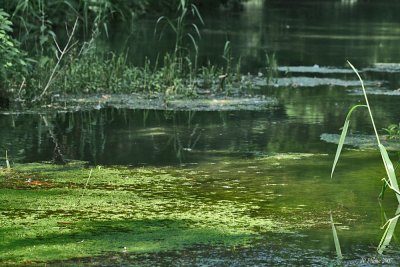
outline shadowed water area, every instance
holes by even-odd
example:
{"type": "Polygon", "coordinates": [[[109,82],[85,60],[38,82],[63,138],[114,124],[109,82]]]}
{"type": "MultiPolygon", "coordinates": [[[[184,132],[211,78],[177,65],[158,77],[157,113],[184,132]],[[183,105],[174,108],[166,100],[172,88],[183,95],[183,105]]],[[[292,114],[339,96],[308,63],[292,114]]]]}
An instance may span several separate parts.
{"type": "MultiPolygon", "coordinates": [[[[373,132],[367,112],[363,110],[354,113],[350,126],[351,134],[332,180],[330,174],[338,137],[348,110],[352,105],[364,103],[357,77],[344,63],[348,59],[359,68],[370,96],[370,103],[380,132],[390,124],[399,122],[399,85],[400,59],[398,30],[400,5],[393,1],[247,1],[244,12],[203,15],[207,25],[202,29],[201,60],[220,59],[225,41],[230,39],[234,55],[241,55],[244,74],[250,71],[255,89],[248,92],[249,104],[241,105],[227,101],[195,104],[170,103],[171,108],[127,109],[122,100],[106,103],[95,99],[96,109],[77,101],[74,107],[59,111],[35,111],[23,113],[6,110],[0,113],[0,151],[7,150],[13,171],[0,170],[0,264],[7,265],[17,261],[30,265],[46,263],[50,266],[70,265],[163,266],[234,266],[319,265],[338,264],[330,220],[332,213],[344,257],[342,264],[352,266],[396,266],[400,260],[396,223],[397,202],[393,192],[387,189],[383,202],[377,201],[385,171],[378,150],[374,148],[370,136],[373,132]],[[278,62],[277,75],[268,84],[266,78],[256,73],[265,71],[265,53],[275,53],[278,62]],[[388,219],[394,237],[377,251],[388,219]],[[66,167],[34,162],[72,160],[66,167]],[[272,105],[252,100],[275,98],[272,105]]],[[[167,37],[161,42],[153,42],[154,17],[137,22],[139,28],[127,39],[115,32],[104,45],[123,50],[131,43],[129,55],[133,61],[143,62],[144,57],[158,57],[154,52],[171,48],[167,37]]],[[[399,161],[396,141],[390,154],[394,163],[399,161]]]]}

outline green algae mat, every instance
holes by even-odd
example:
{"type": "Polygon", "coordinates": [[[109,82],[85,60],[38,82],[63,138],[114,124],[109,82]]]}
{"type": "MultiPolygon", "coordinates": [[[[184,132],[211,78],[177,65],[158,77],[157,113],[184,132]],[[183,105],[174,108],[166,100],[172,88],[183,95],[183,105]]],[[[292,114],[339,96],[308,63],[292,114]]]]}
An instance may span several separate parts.
{"type": "Polygon", "coordinates": [[[1,189],[0,202],[1,234],[2,238],[0,264],[23,263],[37,263],[44,261],[99,255],[105,252],[151,252],[179,248],[186,245],[208,243],[240,244],[245,242],[260,230],[281,229],[270,220],[266,219],[253,218],[242,213],[249,209],[248,205],[236,205],[229,201],[217,201],[211,205],[206,199],[194,198],[191,192],[202,177],[198,172],[150,168],[129,169],[120,167],[116,168],[85,168],[79,164],[71,164],[67,166],[59,166],[48,164],[27,164],[18,166],[9,171],[2,170],[0,176],[1,189]]]}
{"type": "MultiPolygon", "coordinates": [[[[272,235],[281,235],[275,242],[280,242],[282,247],[288,247],[284,238],[300,231],[316,230],[326,234],[324,244],[331,244],[328,217],[332,208],[336,220],[346,223],[362,218],[358,212],[353,214],[349,210],[360,209],[358,202],[366,197],[343,185],[343,180],[334,185],[328,178],[330,158],[325,155],[301,154],[286,154],[262,155],[252,159],[228,160],[222,157],[210,158],[208,162],[176,167],[88,167],[84,162],[72,162],[63,166],[46,163],[36,163],[16,165],[9,170],[0,168],[0,265],[52,265],[66,264],[75,265],[80,259],[101,257],[107,255],[156,255],[194,247],[209,246],[213,248],[245,248],[259,242],[270,247],[272,235]]],[[[364,181],[360,179],[359,191],[365,190],[364,181]]],[[[360,236],[364,235],[362,227],[360,236]]],[[[328,246],[327,251],[333,251],[328,246]]],[[[359,231],[354,227],[353,232],[359,231]]]]}

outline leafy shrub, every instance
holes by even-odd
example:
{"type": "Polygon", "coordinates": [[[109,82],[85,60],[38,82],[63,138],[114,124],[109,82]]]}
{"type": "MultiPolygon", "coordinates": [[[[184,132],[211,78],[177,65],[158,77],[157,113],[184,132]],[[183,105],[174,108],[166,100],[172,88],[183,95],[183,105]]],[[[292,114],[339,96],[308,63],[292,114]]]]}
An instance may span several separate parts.
{"type": "Polygon", "coordinates": [[[10,82],[11,78],[15,81],[15,78],[21,77],[25,71],[26,74],[27,63],[24,59],[25,55],[19,48],[19,42],[14,39],[11,35],[12,31],[12,23],[9,19],[9,14],[4,11],[5,10],[0,9],[0,97],[5,97],[9,92],[6,91],[10,82]]]}

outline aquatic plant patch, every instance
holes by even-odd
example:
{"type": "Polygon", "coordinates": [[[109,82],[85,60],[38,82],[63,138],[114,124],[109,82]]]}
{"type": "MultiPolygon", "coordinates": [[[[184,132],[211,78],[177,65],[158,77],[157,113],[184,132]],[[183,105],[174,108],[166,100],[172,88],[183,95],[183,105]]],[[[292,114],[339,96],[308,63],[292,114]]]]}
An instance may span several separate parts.
{"type": "Polygon", "coordinates": [[[121,167],[115,168],[94,168],[88,182],[89,169],[83,168],[80,163],[73,166],[59,166],[38,163],[15,166],[10,171],[0,170],[0,210],[1,226],[0,265],[7,265],[13,263],[29,263],[98,255],[108,252],[151,252],[175,249],[194,244],[244,244],[262,232],[289,232],[288,227],[269,218],[252,216],[247,212],[252,209],[249,204],[227,200],[212,201],[205,196],[194,197],[191,191],[195,185],[193,180],[202,175],[194,171],[147,168],[129,169],[121,167]]]}
{"type": "MultiPolygon", "coordinates": [[[[372,186],[367,174],[376,173],[380,166],[374,166],[376,157],[365,152],[353,151],[343,156],[348,157],[340,167],[346,170],[348,177],[356,177],[352,187],[343,184],[345,179],[338,178],[336,184],[326,179],[330,158],[326,155],[306,153],[260,153],[233,161],[229,153],[211,152],[208,161],[177,167],[88,167],[85,162],[71,162],[65,166],[46,163],[11,164],[11,170],[0,169],[0,265],[41,265],[45,262],[56,266],[66,260],[73,265],[81,260],[85,262],[107,260],[126,255],[128,262],[137,257],[156,257],[160,253],[184,253],[193,249],[208,249],[221,248],[234,251],[238,248],[252,247],[257,243],[267,249],[273,246],[278,250],[288,245],[284,242],[306,232],[310,232],[310,238],[318,231],[329,229],[328,215],[331,209],[335,220],[342,222],[337,227],[338,235],[345,240],[355,236],[360,240],[371,242],[370,235],[365,234],[366,227],[379,230],[379,224],[364,216],[366,210],[374,209],[376,194],[374,187],[379,187],[379,180],[372,186]],[[353,166],[362,163],[370,167],[355,171],[353,166]]],[[[296,246],[297,250],[303,249],[304,245],[296,246]]]]}

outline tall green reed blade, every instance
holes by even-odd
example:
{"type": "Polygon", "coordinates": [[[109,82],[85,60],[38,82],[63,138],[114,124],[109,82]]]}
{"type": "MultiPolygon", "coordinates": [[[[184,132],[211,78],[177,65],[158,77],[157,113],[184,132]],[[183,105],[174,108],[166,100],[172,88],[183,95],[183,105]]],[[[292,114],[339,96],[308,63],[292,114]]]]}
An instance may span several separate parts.
{"type": "Polygon", "coordinates": [[[357,76],[360,82],[362,87],[363,93],[370,117],[371,121],[374,131],[377,141],[378,145],[382,144],[380,142],[380,141],[376,126],[375,125],[374,119],[372,113],[368,99],[366,91],[364,85],[363,81],[356,68],[348,61],[347,61],[350,66],[353,70],[357,76]]]}
{"type": "Polygon", "coordinates": [[[334,241],[337,257],[339,260],[343,259],[343,256],[341,250],[339,239],[337,233],[336,228],[334,224],[332,214],[330,214],[330,221],[332,229],[332,233],[333,235],[334,241]]]}
{"type": "Polygon", "coordinates": [[[347,60],[348,63],[356,74],[361,84],[364,96],[368,110],[375,134],[381,155],[389,181],[388,186],[394,191],[395,191],[397,199],[400,205],[400,194],[398,185],[397,180],[393,166],[393,165],[389,157],[385,147],[381,144],[377,130],[369,103],[366,91],[364,85],[363,81],[358,72],[352,64],[348,61],[347,60]]]}
{"type": "Polygon", "coordinates": [[[399,205],[396,212],[397,215],[394,217],[388,220],[382,228],[382,229],[385,228],[385,231],[383,235],[377,248],[378,253],[381,254],[382,254],[391,241],[394,235],[394,233],[398,220],[400,216],[399,211],[400,213],[400,205],[399,205]]]}
{"type": "Polygon", "coordinates": [[[347,133],[350,122],[350,119],[352,112],[358,108],[363,107],[368,107],[365,105],[356,105],[351,108],[346,117],[345,121],[339,141],[334,161],[331,172],[331,179],[333,176],[333,174],[338,161],[340,156],[341,152],[347,133]]]}
{"type": "Polygon", "coordinates": [[[385,147],[381,144],[379,144],[379,147],[380,151],[384,164],[386,172],[388,176],[389,182],[388,180],[387,185],[394,191],[395,191],[397,199],[400,205],[400,193],[398,184],[396,176],[393,165],[389,157],[385,147]]]}
{"type": "MultiPolygon", "coordinates": [[[[335,159],[332,167],[331,176],[332,177],[342,149],[347,132],[349,125],[349,119],[352,113],[356,108],[361,107],[367,107],[376,138],[377,142],[389,181],[385,180],[388,187],[395,191],[397,199],[400,205],[400,192],[394,168],[392,163],[389,157],[385,147],[381,144],[377,130],[372,113],[363,81],[356,68],[348,61],[347,61],[350,66],[356,74],[361,84],[366,105],[357,105],[352,108],[349,112],[346,119],[339,142],[335,157],[335,159]]],[[[381,193],[383,197],[384,188],[381,193]]]]}

